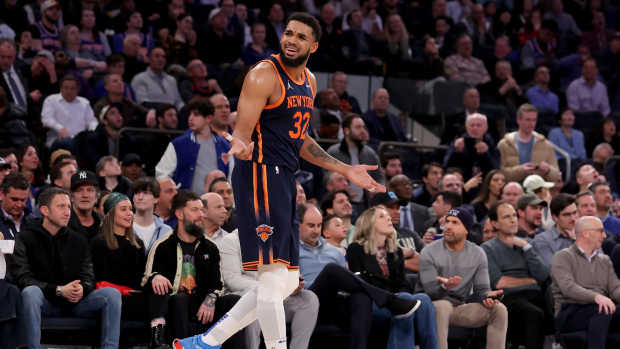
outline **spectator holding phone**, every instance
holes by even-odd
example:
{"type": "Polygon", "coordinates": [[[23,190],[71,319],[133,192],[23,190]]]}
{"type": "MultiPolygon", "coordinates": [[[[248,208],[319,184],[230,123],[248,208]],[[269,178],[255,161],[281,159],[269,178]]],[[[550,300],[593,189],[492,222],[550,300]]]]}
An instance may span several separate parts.
{"type": "Polygon", "coordinates": [[[452,142],[444,160],[444,168],[451,167],[456,167],[463,171],[464,178],[470,179],[474,174],[476,168],[485,175],[490,171],[499,167],[499,161],[500,157],[494,141],[488,132],[488,124],[486,115],[478,113],[472,113],[467,116],[465,123],[465,128],[466,132],[452,142]]]}

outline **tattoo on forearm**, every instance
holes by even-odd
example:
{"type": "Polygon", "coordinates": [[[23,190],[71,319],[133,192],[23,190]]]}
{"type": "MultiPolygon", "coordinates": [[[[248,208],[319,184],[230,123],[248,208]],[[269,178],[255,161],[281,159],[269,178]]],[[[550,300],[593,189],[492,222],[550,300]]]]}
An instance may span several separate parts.
{"type": "Polygon", "coordinates": [[[314,158],[319,161],[322,161],[328,163],[338,163],[338,161],[332,157],[327,153],[317,144],[313,142],[313,143],[309,144],[307,149],[310,155],[314,158]]]}

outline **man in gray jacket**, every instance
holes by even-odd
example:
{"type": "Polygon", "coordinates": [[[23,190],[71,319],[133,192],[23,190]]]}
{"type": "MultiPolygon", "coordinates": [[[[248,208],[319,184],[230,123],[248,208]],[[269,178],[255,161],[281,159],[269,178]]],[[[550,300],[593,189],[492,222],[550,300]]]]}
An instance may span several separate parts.
{"type": "MultiPolygon", "coordinates": [[[[342,125],[344,134],[344,138],[339,144],[335,144],[328,148],[328,154],[345,163],[351,165],[362,164],[375,165],[380,166],[379,158],[375,151],[363,143],[368,140],[368,131],[364,122],[360,115],[351,113],[345,116],[342,125]]],[[[351,184],[350,194],[352,203],[362,203],[364,200],[364,189],[351,184]]],[[[383,174],[379,168],[369,172],[373,179],[380,183],[384,183],[384,179],[383,174]]]]}
{"type": "Polygon", "coordinates": [[[616,311],[616,305],[620,300],[620,283],[609,257],[600,252],[601,245],[606,236],[601,220],[597,217],[591,216],[585,216],[578,219],[575,226],[576,242],[572,246],[557,252],[553,259],[551,275],[552,279],[552,288],[555,301],[556,325],[559,332],[587,331],[588,348],[604,348],[608,334],[614,327],[616,332],[620,317],[616,311]]]}
{"type": "Polygon", "coordinates": [[[439,349],[448,349],[447,337],[450,325],[475,328],[487,325],[487,348],[505,348],[506,334],[508,322],[508,314],[505,306],[497,300],[501,297],[502,291],[491,291],[490,287],[487,260],[483,250],[472,242],[466,240],[467,235],[473,224],[473,215],[465,208],[459,206],[449,211],[446,215],[444,238],[435,241],[424,248],[420,255],[419,277],[416,291],[428,294],[433,301],[436,312],[437,335],[439,349]],[[470,302],[470,294],[473,289],[473,296],[478,298],[480,302],[470,302]]]}

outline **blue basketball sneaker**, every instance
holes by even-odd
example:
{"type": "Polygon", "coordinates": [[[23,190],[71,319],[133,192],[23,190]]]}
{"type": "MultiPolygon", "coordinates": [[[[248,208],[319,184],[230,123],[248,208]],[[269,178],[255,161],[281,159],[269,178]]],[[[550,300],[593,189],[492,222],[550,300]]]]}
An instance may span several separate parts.
{"type": "Polygon", "coordinates": [[[202,333],[198,335],[194,336],[183,339],[175,339],[173,342],[173,348],[176,349],[217,349],[221,348],[221,345],[212,346],[205,343],[201,340],[202,333]]]}

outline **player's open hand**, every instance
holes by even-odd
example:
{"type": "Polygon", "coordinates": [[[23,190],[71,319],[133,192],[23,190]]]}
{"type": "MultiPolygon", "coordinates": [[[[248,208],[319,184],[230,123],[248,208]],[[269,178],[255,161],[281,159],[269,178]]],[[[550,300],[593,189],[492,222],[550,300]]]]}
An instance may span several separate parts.
{"type": "Polygon", "coordinates": [[[254,144],[254,142],[251,142],[247,145],[240,139],[231,135],[227,132],[222,132],[221,136],[226,139],[230,142],[231,147],[228,153],[222,154],[222,159],[226,164],[228,161],[230,156],[234,156],[241,160],[251,160],[254,144]]]}
{"type": "Polygon", "coordinates": [[[360,187],[372,192],[385,192],[386,188],[382,185],[375,181],[368,173],[368,171],[376,170],[379,167],[375,165],[355,165],[350,167],[343,175],[352,183],[360,187]]]}

